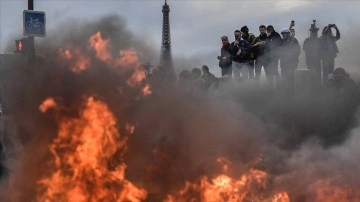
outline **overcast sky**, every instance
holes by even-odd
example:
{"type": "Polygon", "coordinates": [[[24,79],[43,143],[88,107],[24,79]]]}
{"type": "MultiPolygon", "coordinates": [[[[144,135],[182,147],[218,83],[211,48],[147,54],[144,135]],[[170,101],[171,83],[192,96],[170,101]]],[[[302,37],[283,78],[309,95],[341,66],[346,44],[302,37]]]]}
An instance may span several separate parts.
{"type": "MultiPolygon", "coordinates": [[[[277,31],[288,26],[292,18],[296,23],[296,36],[301,44],[308,35],[308,30],[313,19],[317,19],[320,28],[330,23],[336,23],[342,33],[346,33],[351,26],[360,24],[360,17],[359,13],[360,1],[286,1],[254,0],[250,1],[220,0],[167,0],[170,7],[172,50],[175,57],[190,59],[197,59],[204,63],[208,60],[210,64],[216,64],[216,55],[219,51],[221,35],[228,35],[233,39],[233,31],[246,24],[254,34],[258,36],[258,28],[259,24],[273,25],[277,31]],[[210,58],[211,54],[215,57],[210,58]]],[[[47,30],[53,29],[74,18],[90,20],[109,14],[118,14],[126,19],[129,29],[138,34],[149,34],[152,38],[152,42],[159,50],[161,42],[161,31],[162,15],[161,8],[165,1],[159,0],[34,0],[35,10],[46,12],[46,24],[47,30]]],[[[13,37],[22,38],[22,12],[27,9],[27,0],[0,0],[0,53],[5,52],[6,43],[13,37]]]]}

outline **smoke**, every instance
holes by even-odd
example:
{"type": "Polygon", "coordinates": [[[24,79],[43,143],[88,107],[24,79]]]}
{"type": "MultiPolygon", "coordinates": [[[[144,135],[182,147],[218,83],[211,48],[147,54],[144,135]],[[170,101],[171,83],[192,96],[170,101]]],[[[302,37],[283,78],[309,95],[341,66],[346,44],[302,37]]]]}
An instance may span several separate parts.
{"type": "Polygon", "coordinates": [[[20,69],[15,72],[8,72],[9,77],[4,95],[11,118],[18,129],[8,132],[17,135],[23,148],[13,165],[5,162],[10,169],[8,189],[4,192],[13,201],[35,201],[38,186],[37,181],[47,175],[53,167],[49,163],[52,157],[48,147],[57,134],[58,127],[54,113],[49,112],[42,114],[38,107],[47,97],[52,97],[60,104],[62,117],[79,117],[78,109],[83,107],[84,97],[93,96],[106,102],[118,120],[117,126],[122,134],[129,138],[124,160],[116,155],[114,161],[123,161],[127,164],[126,178],[148,191],[147,201],[163,201],[169,193],[175,195],[184,187],[185,182],[199,182],[202,176],[213,177],[223,172],[232,177],[237,179],[248,170],[254,168],[266,171],[270,176],[268,192],[273,194],[280,190],[288,190],[292,201],[339,201],[355,201],[358,197],[359,180],[356,175],[360,165],[356,162],[359,152],[356,146],[359,141],[357,134],[360,128],[351,129],[356,125],[354,117],[355,106],[341,104],[342,100],[333,99],[330,94],[317,91],[297,97],[288,96],[268,89],[254,88],[254,84],[226,83],[219,90],[208,94],[184,92],[180,89],[161,92],[146,97],[140,96],[144,82],[134,86],[127,84],[135,71],[134,65],[115,66],[98,58],[96,51],[89,46],[89,38],[98,32],[105,41],[109,39],[110,55],[118,58],[120,50],[137,50],[141,62],[158,62],[153,58],[158,58],[155,49],[147,44],[145,39],[137,36],[127,30],[124,20],[117,16],[107,16],[95,22],[75,21],[52,32],[36,49],[44,55],[37,67],[15,66],[20,69]],[[76,56],[67,60],[58,56],[66,50],[88,56],[87,69],[79,73],[73,72],[68,68],[78,61],[76,56]],[[322,187],[328,188],[330,199],[324,200],[319,192],[322,187]],[[133,125],[135,129],[132,135],[126,129],[127,124],[133,125]],[[340,189],[340,196],[334,196],[335,190],[340,189]]]}

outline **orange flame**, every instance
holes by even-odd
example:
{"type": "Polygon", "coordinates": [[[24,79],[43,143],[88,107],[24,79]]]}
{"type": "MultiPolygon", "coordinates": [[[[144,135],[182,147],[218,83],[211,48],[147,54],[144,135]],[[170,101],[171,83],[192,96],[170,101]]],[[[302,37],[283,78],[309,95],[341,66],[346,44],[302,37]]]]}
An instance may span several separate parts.
{"type": "Polygon", "coordinates": [[[136,69],[130,78],[127,80],[127,84],[132,87],[134,87],[140,84],[146,77],[145,72],[139,69],[136,69]]]}
{"type": "MultiPolygon", "coordinates": [[[[119,58],[115,59],[112,57],[109,51],[109,44],[110,40],[108,39],[104,40],[99,30],[97,33],[90,37],[89,42],[91,47],[95,49],[97,58],[101,60],[114,67],[131,67],[135,69],[133,74],[127,82],[131,87],[135,87],[135,86],[140,84],[146,77],[145,73],[141,69],[141,64],[139,60],[138,53],[135,49],[131,48],[130,49],[120,50],[119,54],[119,58]]],[[[143,90],[143,95],[148,95],[151,93],[150,88],[145,86],[143,90]]]]}
{"type": "Polygon", "coordinates": [[[69,67],[71,71],[77,74],[81,73],[82,71],[86,70],[90,62],[90,59],[82,54],[79,49],[74,49],[72,53],[69,49],[62,50],[64,49],[60,49],[59,52],[60,56],[68,60],[70,60],[71,63],[69,67]]]}
{"type": "Polygon", "coordinates": [[[120,50],[119,54],[119,58],[117,59],[116,64],[122,66],[134,66],[139,67],[140,63],[139,60],[138,53],[135,49],[131,48],[130,49],[122,50],[120,50]]]}
{"type": "Polygon", "coordinates": [[[99,30],[98,32],[90,37],[89,42],[91,47],[95,49],[97,58],[98,58],[103,61],[108,62],[112,60],[112,57],[109,51],[109,39],[104,40],[99,30]]]}
{"type": "Polygon", "coordinates": [[[314,191],[315,198],[312,200],[315,201],[338,202],[347,202],[360,201],[360,195],[359,191],[354,189],[349,186],[342,184],[336,184],[334,180],[332,179],[320,179],[313,183],[309,188],[314,191]]]}
{"type": "MultiPolygon", "coordinates": [[[[127,139],[120,136],[117,130],[115,118],[108,108],[103,102],[97,101],[90,97],[87,99],[86,106],[80,113],[80,118],[64,118],[60,119],[58,136],[50,147],[50,149],[54,157],[54,165],[55,169],[50,176],[39,181],[40,189],[38,190],[37,201],[41,202],[45,201],[70,202],[101,202],[114,201],[121,202],[125,201],[134,202],[139,202],[147,197],[147,192],[143,189],[138,188],[129,181],[125,179],[125,172],[126,166],[123,162],[119,165],[115,165],[111,160],[117,151],[126,149],[127,139]]],[[[41,105],[43,110],[46,106],[53,105],[52,99],[48,99],[41,105]]]]}
{"type": "MultiPolygon", "coordinates": [[[[210,180],[206,177],[203,177],[200,182],[200,184],[195,184],[187,183],[183,190],[179,191],[177,195],[168,195],[164,202],[171,202],[184,201],[184,199],[188,193],[197,192],[200,194],[200,201],[205,202],[219,202],[232,201],[236,202],[251,201],[263,201],[264,197],[260,194],[256,195],[256,192],[259,192],[260,187],[264,186],[266,176],[264,172],[256,170],[252,170],[244,174],[238,179],[231,178],[230,176],[222,174],[210,180]],[[257,188],[253,185],[258,183],[257,188]]],[[[279,201],[272,201],[275,202],[287,202],[276,199],[279,201]]]]}
{"type": "MultiPolygon", "coordinates": [[[[168,195],[162,202],[185,202],[192,201],[196,202],[200,201],[203,202],[245,202],[249,201],[260,202],[290,202],[289,195],[285,192],[276,192],[266,191],[267,185],[269,181],[269,177],[267,173],[263,171],[252,168],[245,172],[237,179],[225,174],[220,174],[211,179],[204,175],[198,183],[194,183],[186,182],[183,189],[172,195],[168,195]]],[[[224,172],[228,172],[231,162],[223,157],[216,160],[220,165],[224,172]]]]}
{"type": "Polygon", "coordinates": [[[146,96],[153,94],[152,93],[151,88],[147,83],[144,88],[142,90],[143,95],[146,96]]]}
{"type": "Polygon", "coordinates": [[[278,193],[274,195],[271,202],[290,202],[290,200],[289,195],[285,192],[280,192],[282,193],[278,193]]]}
{"type": "Polygon", "coordinates": [[[56,103],[54,99],[52,98],[48,98],[39,106],[39,110],[43,113],[44,113],[50,108],[52,108],[56,106],[56,103]]]}

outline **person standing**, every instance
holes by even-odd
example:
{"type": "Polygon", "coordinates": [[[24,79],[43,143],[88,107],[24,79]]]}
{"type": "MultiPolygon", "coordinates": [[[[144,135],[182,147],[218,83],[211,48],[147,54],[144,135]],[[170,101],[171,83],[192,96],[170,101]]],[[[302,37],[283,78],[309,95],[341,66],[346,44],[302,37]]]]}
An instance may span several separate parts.
{"type": "Polygon", "coordinates": [[[307,68],[312,71],[315,76],[315,78],[318,82],[316,83],[320,84],[321,82],[321,66],[320,45],[320,41],[318,37],[318,32],[319,28],[317,28],[315,24],[317,22],[314,20],[309,31],[310,31],[310,37],[306,38],[303,44],[303,49],[305,53],[306,61],[307,68]]]}
{"type": "Polygon", "coordinates": [[[281,37],[279,33],[275,31],[274,27],[272,25],[268,25],[267,28],[267,35],[266,52],[268,59],[268,67],[270,72],[269,83],[272,88],[277,88],[280,81],[280,75],[278,71],[279,54],[279,50],[281,43],[281,37]],[[275,82],[275,87],[274,84],[274,80],[275,82]]]}
{"type": "Polygon", "coordinates": [[[292,93],[294,91],[295,85],[295,71],[297,68],[299,60],[298,58],[301,52],[301,49],[298,41],[295,37],[291,37],[291,30],[287,28],[281,30],[282,40],[280,55],[281,78],[282,82],[281,83],[281,88],[285,90],[284,91],[288,93],[292,93]]]}
{"type": "Polygon", "coordinates": [[[339,30],[335,24],[330,24],[327,26],[325,26],[322,32],[322,36],[320,37],[322,65],[323,75],[323,82],[326,86],[328,83],[328,75],[334,71],[335,62],[335,58],[339,52],[336,42],[340,39],[340,34],[339,30]],[[336,36],[334,36],[332,32],[333,27],[336,31],[336,36]]]}
{"type": "Polygon", "coordinates": [[[259,36],[255,38],[255,39],[251,45],[251,51],[253,55],[254,64],[255,68],[255,80],[259,82],[261,74],[261,70],[263,66],[264,68],[267,79],[268,78],[269,80],[270,74],[267,64],[268,62],[267,57],[265,57],[265,47],[267,39],[266,28],[266,26],[264,25],[260,25],[259,28],[259,32],[260,32],[259,36]]]}
{"type": "MultiPolygon", "coordinates": [[[[250,33],[249,34],[249,29],[246,25],[242,27],[241,27],[240,31],[241,33],[241,37],[248,42],[249,46],[250,45],[254,42],[255,38],[256,38],[254,34],[250,33]]],[[[249,67],[248,65],[249,73],[249,77],[250,79],[254,79],[254,55],[251,50],[251,46],[250,48],[249,61],[249,67]]]]}
{"type": "Polygon", "coordinates": [[[241,33],[238,29],[234,31],[235,41],[231,43],[232,64],[233,73],[234,75],[234,79],[238,81],[245,79],[246,81],[249,77],[249,65],[250,47],[249,43],[244,39],[241,37],[241,33]]]}
{"type": "Polygon", "coordinates": [[[216,57],[219,61],[219,67],[221,68],[221,72],[223,77],[226,76],[231,77],[232,75],[232,65],[231,46],[229,42],[228,37],[224,35],[224,36],[221,37],[222,45],[221,49],[220,50],[220,56],[216,57]]]}

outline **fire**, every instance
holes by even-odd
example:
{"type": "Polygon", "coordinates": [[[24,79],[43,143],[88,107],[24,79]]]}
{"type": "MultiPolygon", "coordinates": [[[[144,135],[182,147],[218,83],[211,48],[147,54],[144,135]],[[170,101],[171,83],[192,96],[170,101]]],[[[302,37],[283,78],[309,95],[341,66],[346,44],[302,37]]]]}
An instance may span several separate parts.
{"type": "Polygon", "coordinates": [[[143,87],[142,92],[144,96],[151,95],[152,93],[152,92],[150,87],[147,83],[144,88],[143,87]]]}
{"type": "Polygon", "coordinates": [[[164,202],[192,201],[211,202],[243,202],[247,201],[262,202],[290,202],[289,195],[285,192],[276,193],[273,195],[267,195],[264,190],[267,188],[268,175],[266,172],[254,169],[250,169],[250,170],[241,175],[238,179],[230,177],[229,175],[222,174],[218,175],[211,179],[205,176],[201,178],[200,183],[186,183],[184,188],[173,195],[168,195],[164,202]],[[196,192],[198,196],[194,195],[196,192]]]}
{"type": "Polygon", "coordinates": [[[101,34],[102,33],[98,31],[98,32],[90,37],[89,42],[90,46],[96,51],[96,54],[97,58],[105,62],[106,62],[112,66],[129,67],[133,67],[138,68],[141,66],[139,60],[139,53],[133,48],[126,49],[122,50],[119,51],[119,55],[117,59],[114,59],[111,54],[109,48],[110,39],[103,39],[101,34]]]}
{"type": "Polygon", "coordinates": [[[86,56],[83,54],[82,54],[80,50],[76,48],[74,48],[72,52],[68,49],[59,49],[59,53],[61,57],[66,59],[69,61],[70,61],[69,67],[71,71],[77,74],[81,73],[82,72],[87,69],[90,63],[90,59],[86,56]]]}
{"type": "Polygon", "coordinates": [[[63,53],[65,58],[70,59],[73,57],[70,51],[68,50],[64,50],[64,52],[63,53]]]}
{"type": "MultiPolygon", "coordinates": [[[[120,68],[124,68],[124,67],[128,68],[130,67],[134,69],[132,76],[128,79],[127,83],[132,87],[139,85],[146,77],[145,72],[141,68],[141,63],[139,60],[139,54],[136,50],[132,48],[121,50],[119,52],[119,57],[115,60],[110,53],[109,49],[109,45],[110,41],[109,39],[104,40],[100,32],[98,32],[91,36],[89,40],[90,45],[96,52],[97,58],[105,62],[113,68],[119,67],[120,68]]],[[[147,95],[151,94],[150,85],[145,85],[142,90],[143,94],[147,95]]]]}
{"type": "Polygon", "coordinates": [[[39,110],[44,113],[45,112],[50,108],[52,108],[56,106],[56,103],[54,99],[53,98],[49,98],[47,99],[39,106],[39,110]]]}
{"type": "Polygon", "coordinates": [[[139,69],[136,69],[130,78],[127,80],[127,84],[132,87],[134,87],[140,84],[146,77],[145,72],[139,69]]]}
{"type": "MultiPolygon", "coordinates": [[[[59,131],[57,137],[50,146],[50,150],[54,158],[53,162],[54,170],[49,177],[37,181],[40,186],[36,201],[43,202],[57,201],[58,202],[81,202],[116,201],[121,202],[125,201],[134,202],[139,202],[146,198],[147,194],[146,190],[137,187],[125,178],[126,163],[116,164],[112,160],[116,152],[121,150],[123,154],[126,149],[127,138],[121,136],[116,127],[116,121],[114,116],[105,104],[91,97],[86,100],[85,108],[79,112],[79,118],[72,118],[62,117],[59,121],[59,131]]],[[[55,104],[52,99],[46,99],[40,108],[44,111],[55,104]]],[[[116,157],[121,159],[121,156],[116,157]]]]}
{"type": "Polygon", "coordinates": [[[290,202],[290,200],[289,195],[285,192],[280,192],[282,193],[275,194],[273,197],[271,202],[290,202]]]}
{"type": "Polygon", "coordinates": [[[116,64],[122,66],[134,66],[139,67],[140,63],[139,60],[138,53],[135,49],[131,48],[130,49],[124,50],[120,50],[119,54],[119,58],[117,59],[116,64]]]}
{"type": "Polygon", "coordinates": [[[314,192],[314,197],[313,201],[317,201],[336,202],[351,202],[360,201],[360,194],[357,189],[354,189],[347,185],[342,184],[340,183],[336,183],[335,180],[331,179],[322,179],[318,180],[309,187],[312,192],[314,192]]]}
{"type": "Polygon", "coordinates": [[[98,31],[98,32],[90,37],[89,42],[91,47],[95,49],[97,58],[103,61],[108,62],[112,60],[112,57],[109,51],[109,44],[110,40],[108,39],[104,40],[102,37],[101,32],[98,31]]]}
{"type": "MultiPolygon", "coordinates": [[[[118,58],[113,58],[110,52],[109,48],[110,39],[103,39],[102,35],[100,30],[93,35],[89,39],[89,43],[90,47],[94,49],[96,53],[96,58],[103,61],[107,64],[109,68],[118,69],[124,68],[127,70],[131,67],[133,72],[129,79],[128,78],[127,84],[132,87],[135,87],[141,84],[142,81],[146,78],[146,74],[141,68],[141,63],[139,60],[139,53],[133,48],[121,50],[120,49],[118,58]]],[[[69,67],[74,73],[78,74],[82,72],[87,69],[90,63],[89,57],[83,54],[77,47],[70,49],[59,49],[59,55],[70,62],[69,67]]],[[[145,96],[151,94],[151,89],[149,85],[144,85],[142,88],[142,92],[145,96]]]]}

